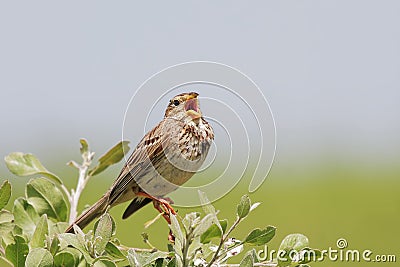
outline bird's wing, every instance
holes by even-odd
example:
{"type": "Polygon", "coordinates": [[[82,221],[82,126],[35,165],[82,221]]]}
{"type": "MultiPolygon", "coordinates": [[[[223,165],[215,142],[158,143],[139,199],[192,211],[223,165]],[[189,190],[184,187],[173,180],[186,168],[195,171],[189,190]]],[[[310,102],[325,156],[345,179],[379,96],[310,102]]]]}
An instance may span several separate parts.
{"type": "Polygon", "coordinates": [[[135,182],[153,168],[152,163],[164,157],[163,147],[168,146],[169,138],[168,131],[163,130],[163,122],[160,122],[159,124],[144,136],[135,149],[122,169],[118,177],[110,189],[111,191],[109,197],[110,205],[114,203],[125,190],[132,190],[129,187],[139,186],[135,182]]]}

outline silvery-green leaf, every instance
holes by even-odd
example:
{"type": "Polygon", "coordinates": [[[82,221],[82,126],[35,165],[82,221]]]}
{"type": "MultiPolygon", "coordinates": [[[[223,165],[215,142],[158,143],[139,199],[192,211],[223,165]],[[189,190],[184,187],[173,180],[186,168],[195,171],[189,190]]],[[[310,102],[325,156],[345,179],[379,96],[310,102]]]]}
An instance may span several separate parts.
{"type": "Polygon", "coordinates": [[[47,215],[45,214],[43,214],[36,226],[36,228],[33,234],[29,244],[31,249],[36,248],[44,247],[45,245],[46,235],[48,235],[48,226],[47,215]]]}
{"type": "Polygon", "coordinates": [[[199,222],[200,218],[200,214],[197,212],[193,212],[186,214],[183,220],[182,219],[182,223],[185,228],[187,232],[191,231],[191,228],[195,227],[199,222]]]}
{"type": "Polygon", "coordinates": [[[143,267],[146,261],[146,260],[141,254],[137,253],[136,253],[134,249],[130,249],[129,248],[127,257],[129,262],[129,263],[131,267],[143,267]]]}
{"type": "Polygon", "coordinates": [[[193,239],[190,245],[189,246],[188,252],[187,254],[189,258],[190,258],[195,255],[196,251],[197,251],[201,248],[203,244],[200,242],[200,238],[199,236],[194,238],[193,239]]]}
{"type": "Polygon", "coordinates": [[[170,218],[171,220],[171,224],[169,225],[172,232],[176,239],[183,243],[184,237],[182,230],[176,217],[176,215],[171,214],[170,218]]]}
{"type": "Polygon", "coordinates": [[[257,208],[261,203],[259,202],[255,202],[257,203],[252,204],[250,208],[250,212],[257,208]]]}
{"type": "Polygon", "coordinates": [[[308,238],[305,236],[301,234],[290,234],[283,239],[279,248],[280,251],[285,251],[285,255],[284,255],[278,259],[278,263],[283,266],[290,266],[290,264],[292,260],[290,257],[291,251],[296,251],[296,254],[302,250],[303,249],[309,246],[308,238]]]}
{"type": "Polygon", "coordinates": [[[35,248],[29,252],[26,259],[26,266],[33,267],[53,267],[54,261],[53,262],[53,257],[49,251],[43,248],[35,248]]]}
{"type": "Polygon", "coordinates": [[[281,250],[290,250],[295,249],[293,250],[299,251],[309,246],[309,242],[307,237],[301,234],[290,234],[285,237],[281,243],[280,247],[278,248],[281,250]]]}
{"type": "Polygon", "coordinates": [[[129,141],[121,141],[113,147],[107,152],[99,158],[99,162],[97,166],[90,170],[89,173],[90,176],[94,176],[100,173],[110,166],[118,162],[123,159],[124,155],[129,151],[129,141]]]}
{"type": "Polygon", "coordinates": [[[211,226],[213,223],[214,219],[214,215],[212,214],[207,214],[200,222],[195,228],[193,231],[193,236],[196,237],[201,235],[207,231],[211,226]]]}
{"type": "Polygon", "coordinates": [[[54,183],[49,180],[45,178],[36,178],[29,181],[26,187],[26,194],[28,201],[35,209],[39,215],[47,214],[48,217],[53,219],[58,222],[67,220],[67,203],[64,198],[63,194],[58,187],[56,187],[54,183]]]}
{"type": "Polygon", "coordinates": [[[82,138],[83,139],[80,139],[81,148],[80,149],[81,154],[83,158],[87,158],[88,156],[89,151],[89,147],[88,143],[86,139],[82,138]]]}
{"type": "Polygon", "coordinates": [[[221,231],[222,233],[222,228],[218,219],[216,215],[216,211],[214,207],[209,200],[204,192],[198,190],[198,192],[201,204],[203,209],[206,214],[212,214],[214,215],[213,218],[215,224],[221,231]]]}
{"type": "Polygon", "coordinates": [[[242,196],[239,204],[237,207],[237,216],[241,219],[247,216],[250,210],[251,204],[250,198],[246,195],[245,195],[243,196],[242,196]]]}
{"type": "Polygon", "coordinates": [[[109,242],[112,235],[113,229],[111,216],[107,213],[104,213],[100,218],[96,226],[94,231],[95,243],[95,251],[97,255],[101,255],[104,251],[107,244],[109,242]]]}
{"type": "Polygon", "coordinates": [[[5,161],[8,168],[12,173],[18,176],[27,176],[31,175],[40,174],[45,176],[53,180],[59,184],[62,184],[62,181],[54,174],[48,171],[35,156],[31,154],[27,154],[20,152],[14,152],[5,157],[5,161]]]}
{"type": "Polygon", "coordinates": [[[87,263],[92,264],[94,260],[91,256],[82,242],[78,240],[77,235],[69,233],[62,233],[64,234],[59,234],[60,246],[62,248],[66,247],[71,246],[75,248],[81,252],[87,262],[87,263]]]}
{"type": "Polygon", "coordinates": [[[69,223],[65,222],[58,222],[56,223],[51,223],[49,226],[49,234],[52,235],[57,234],[64,233],[67,228],[69,225],[69,223]]]}
{"type": "Polygon", "coordinates": [[[33,233],[36,227],[36,224],[39,219],[39,216],[33,207],[28,203],[26,199],[22,198],[19,198],[15,200],[13,209],[14,219],[15,224],[21,228],[25,234],[27,234],[29,238],[33,233]]]}
{"type": "Polygon", "coordinates": [[[3,237],[13,230],[15,224],[14,223],[14,217],[12,213],[6,210],[1,210],[0,213],[0,240],[1,242],[1,237],[3,237]]]}
{"type": "Polygon", "coordinates": [[[240,263],[239,267],[252,267],[254,266],[254,262],[253,255],[252,253],[247,253],[245,257],[244,257],[240,263]]]}
{"type": "Polygon", "coordinates": [[[59,252],[54,256],[54,265],[57,266],[66,266],[64,267],[71,266],[77,266],[81,254],[77,249],[70,247],[68,247],[59,252]]]}
{"type": "Polygon", "coordinates": [[[101,259],[96,260],[93,265],[93,267],[116,267],[117,265],[112,261],[108,259],[104,259],[100,258],[101,259]]]}
{"type": "Polygon", "coordinates": [[[5,180],[1,186],[0,187],[0,210],[1,210],[7,205],[9,200],[11,196],[11,184],[7,181],[9,180],[5,180]]]}
{"type": "Polygon", "coordinates": [[[125,256],[112,242],[108,242],[105,248],[106,253],[114,258],[125,258],[125,256]]]}
{"type": "Polygon", "coordinates": [[[49,250],[50,252],[53,256],[56,255],[60,248],[59,246],[60,244],[59,240],[57,235],[54,235],[52,239],[51,238],[50,246],[49,250]]]}
{"type": "Polygon", "coordinates": [[[272,226],[268,226],[267,228],[263,229],[261,229],[257,228],[250,232],[246,238],[244,239],[242,243],[245,243],[253,245],[263,245],[267,243],[273,238],[275,234],[276,228],[272,226]]]}
{"type": "Polygon", "coordinates": [[[214,224],[205,232],[201,235],[201,241],[202,243],[206,243],[210,242],[213,238],[219,238],[221,237],[223,233],[225,233],[227,226],[227,220],[219,220],[220,224],[223,231],[222,233],[219,227],[218,229],[218,226],[214,224]]]}
{"type": "Polygon", "coordinates": [[[7,259],[11,262],[12,262],[15,267],[24,267],[26,258],[29,251],[29,248],[27,244],[25,239],[21,236],[17,235],[15,236],[14,237],[14,243],[8,245],[5,250],[5,255],[7,259]]]}
{"type": "Polygon", "coordinates": [[[145,260],[144,265],[148,265],[156,261],[157,259],[162,258],[166,258],[169,254],[165,252],[161,251],[158,251],[154,252],[149,255],[148,256],[145,260]]]}

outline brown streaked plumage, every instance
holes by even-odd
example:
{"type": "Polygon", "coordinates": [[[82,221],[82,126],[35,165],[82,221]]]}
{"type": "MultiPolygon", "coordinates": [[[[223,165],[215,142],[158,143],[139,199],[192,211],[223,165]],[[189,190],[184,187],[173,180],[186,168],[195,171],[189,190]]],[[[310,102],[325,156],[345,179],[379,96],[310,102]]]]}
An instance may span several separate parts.
{"type": "Polygon", "coordinates": [[[153,202],[155,208],[161,212],[165,212],[164,217],[169,221],[168,213],[175,212],[164,198],[168,193],[173,191],[192,177],[204,162],[214,136],[212,128],[203,117],[198,104],[197,93],[192,92],[180,94],[171,99],[165,113],[163,120],[143,137],[125,164],[116,180],[107,192],[91,207],[76,219],[74,223],[67,228],[66,232],[73,232],[73,224],[77,224],[81,229],[105,212],[108,207],[112,207],[131,200],[123,215],[124,219],[128,217],[148,203],[153,202]]]}

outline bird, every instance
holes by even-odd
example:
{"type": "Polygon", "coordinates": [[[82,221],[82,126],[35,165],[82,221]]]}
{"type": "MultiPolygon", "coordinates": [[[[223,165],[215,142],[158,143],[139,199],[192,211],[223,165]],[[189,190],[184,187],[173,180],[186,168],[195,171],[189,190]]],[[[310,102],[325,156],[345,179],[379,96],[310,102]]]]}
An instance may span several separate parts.
{"type": "Polygon", "coordinates": [[[186,182],[197,172],[204,162],[214,139],[214,132],[212,127],[204,118],[199,106],[198,93],[193,92],[179,94],[170,99],[163,118],[154,128],[145,134],[128,159],[114,182],[104,195],[94,204],[80,215],[66,230],[67,233],[74,233],[74,224],[82,229],[95,219],[99,217],[114,206],[130,201],[121,218],[125,219],[152,201],[154,206],[170,224],[170,214],[177,214],[172,206],[173,202],[167,195],[177,189],[186,182]]]}

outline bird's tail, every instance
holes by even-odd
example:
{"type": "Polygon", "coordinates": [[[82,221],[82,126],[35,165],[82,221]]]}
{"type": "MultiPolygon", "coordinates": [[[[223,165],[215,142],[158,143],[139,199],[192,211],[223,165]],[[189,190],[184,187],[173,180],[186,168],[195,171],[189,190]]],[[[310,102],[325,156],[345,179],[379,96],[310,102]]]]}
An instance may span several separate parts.
{"type": "Polygon", "coordinates": [[[106,194],[101,198],[93,205],[82,214],[67,228],[65,232],[68,233],[72,233],[74,232],[73,228],[73,224],[78,226],[82,229],[95,219],[97,218],[105,212],[107,208],[108,204],[108,195],[106,194]]]}

